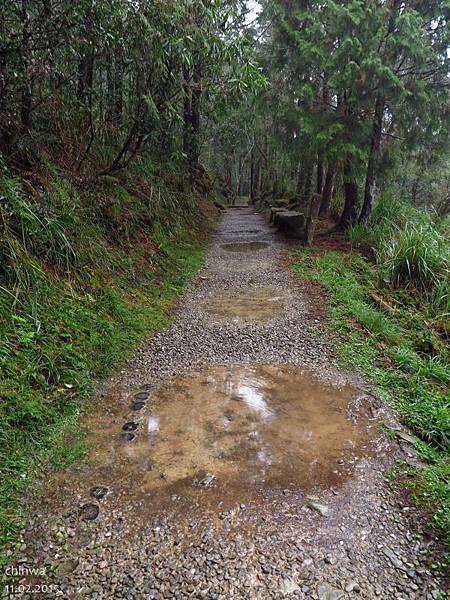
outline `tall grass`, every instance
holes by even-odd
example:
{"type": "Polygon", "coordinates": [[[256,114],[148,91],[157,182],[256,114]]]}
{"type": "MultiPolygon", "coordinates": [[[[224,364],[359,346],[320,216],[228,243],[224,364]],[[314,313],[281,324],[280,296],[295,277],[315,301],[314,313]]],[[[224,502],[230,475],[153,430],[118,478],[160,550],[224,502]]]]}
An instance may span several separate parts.
{"type": "Polygon", "coordinates": [[[444,322],[448,319],[450,307],[450,245],[448,220],[443,219],[431,211],[417,209],[399,201],[391,193],[384,193],[377,200],[369,226],[357,225],[348,233],[352,243],[366,249],[374,256],[382,284],[390,286],[395,289],[404,288],[416,294],[426,304],[429,316],[444,322]]]}
{"type": "Polygon", "coordinates": [[[449,265],[449,242],[445,240],[437,228],[431,221],[423,223],[406,222],[402,227],[392,223],[388,238],[380,241],[377,251],[377,260],[379,268],[385,280],[395,287],[412,287],[424,293],[434,292],[435,288],[443,286],[448,279],[450,274],[449,265]]]}

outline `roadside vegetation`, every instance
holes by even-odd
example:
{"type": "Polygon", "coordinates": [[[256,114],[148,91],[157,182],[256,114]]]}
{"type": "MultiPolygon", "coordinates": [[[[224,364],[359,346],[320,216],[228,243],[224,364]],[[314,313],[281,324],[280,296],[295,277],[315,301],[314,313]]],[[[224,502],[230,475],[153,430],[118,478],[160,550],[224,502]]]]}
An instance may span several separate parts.
{"type": "Polygon", "coordinates": [[[448,219],[403,205],[387,193],[380,196],[368,226],[356,226],[348,232],[346,245],[344,238],[335,250],[328,250],[326,242],[292,251],[292,268],[300,278],[315,281],[322,285],[329,312],[328,326],[338,355],[346,366],[357,367],[373,384],[378,393],[398,411],[403,423],[416,435],[414,447],[418,455],[418,465],[406,465],[402,475],[416,501],[429,513],[432,524],[442,530],[450,544],[450,464],[448,459],[450,450],[450,355],[448,343],[450,319],[449,301],[450,287],[450,245],[448,233],[448,219]]]}
{"type": "Polygon", "coordinates": [[[0,208],[1,233],[0,340],[0,473],[0,541],[7,541],[21,525],[18,500],[29,482],[52,466],[61,469],[82,456],[85,449],[83,438],[73,433],[65,444],[63,435],[76,422],[97,382],[129,357],[138,342],[170,321],[173,302],[201,261],[203,243],[215,213],[204,199],[187,189],[174,173],[159,178],[153,174],[150,182],[142,176],[146,165],[140,164],[124,178],[105,181],[103,185],[83,194],[68,180],[49,170],[31,182],[12,175],[4,167],[0,183],[0,194],[6,200],[0,208]]]}

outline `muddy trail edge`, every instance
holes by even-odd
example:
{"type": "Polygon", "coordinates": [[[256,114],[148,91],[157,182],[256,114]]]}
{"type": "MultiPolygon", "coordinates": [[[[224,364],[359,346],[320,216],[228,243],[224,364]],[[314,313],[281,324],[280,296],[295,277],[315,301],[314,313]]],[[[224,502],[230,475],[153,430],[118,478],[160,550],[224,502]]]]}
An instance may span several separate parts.
{"type": "MultiPolygon", "coordinates": [[[[418,514],[390,482],[385,470],[397,460],[398,447],[383,431],[401,427],[358,377],[338,369],[308,302],[279,259],[287,246],[251,207],[228,208],[207,253],[203,269],[181,299],[174,324],[141,347],[132,363],[107,383],[84,422],[92,449],[87,460],[51,477],[35,500],[13,586],[23,585],[19,597],[69,598],[114,599],[236,599],[303,598],[337,600],[342,598],[437,599],[445,584],[429,570],[436,541],[422,528],[418,514]]],[[[17,588],[5,596],[18,598],[17,588]]]]}

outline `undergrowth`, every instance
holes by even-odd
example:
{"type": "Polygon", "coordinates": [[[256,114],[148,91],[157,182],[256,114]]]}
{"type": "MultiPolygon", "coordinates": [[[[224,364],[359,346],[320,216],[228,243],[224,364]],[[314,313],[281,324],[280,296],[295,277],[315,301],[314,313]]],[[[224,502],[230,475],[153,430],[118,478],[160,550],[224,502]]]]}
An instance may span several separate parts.
{"type": "Polygon", "coordinates": [[[391,193],[387,191],[376,202],[370,223],[366,225],[360,224],[353,227],[348,234],[355,247],[366,253],[372,254],[378,267],[378,274],[382,283],[394,288],[411,290],[420,297],[428,318],[439,324],[448,331],[450,315],[450,221],[431,211],[418,209],[401,202],[391,193]]]}
{"type": "Polygon", "coordinates": [[[20,499],[27,485],[39,474],[50,468],[63,468],[84,454],[84,438],[72,434],[68,443],[61,443],[62,434],[73,427],[98,381],[127,358],[139,340],[168,323],[173,302],[201,261],[206,218],[201,211],[202,200],[188,189],[181,179],[159,177],[154,173],[146,179],[145,165],[139,165],[123,179],[109,178],[100,185],[81,191],[51,169],[27,181],[12,176],[4,167],[0,177],[0,367],[0,542],[10,541],[21,527],[20,499]]]}
{"type": "Polygon", "coordinates": [[[416,449],[426,462],[426,466],[408,469],[408,480],[416,500],[429,511],[433,524],[444,531],[450,544],[450,465],[449,461],[450,439],[450,371],[449,354],[445,336],[439,328],[433,328],[425,317],[426,309],[421,295],[382,285],[377,265],[356,252],[325,251],[312,247],[292,251],[292,269],[301,278],[316,281],[325,286],[330,318],[329,325],[338,355],[345,364],[358,368],[374,383],[379,393],[397,409],[403,421],[417,436],[416,449]]]}

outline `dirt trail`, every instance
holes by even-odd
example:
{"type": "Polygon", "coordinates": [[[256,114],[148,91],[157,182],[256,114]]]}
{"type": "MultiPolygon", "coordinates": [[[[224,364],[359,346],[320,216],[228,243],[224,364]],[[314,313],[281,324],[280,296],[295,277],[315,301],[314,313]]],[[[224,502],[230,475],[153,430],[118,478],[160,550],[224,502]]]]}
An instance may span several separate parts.
{"type": "Polygon", "coordinates": [[[45,570],[46,578],[16,575],[13,585],[31,585],[30,591],[13,591],[9,597],[46,597],[106,599],[188,598],[261,600],[286,597],[337,600],[341,598],[436,599],[444,584],[431,574],[429,566],[435,543],[416,523],[414,510],[390,485],[384,470],[394,462],[399,448],[383,434],[383,424],[395,429],[399,425],[355,376],[338,370],[304,298],[287,271],[280,266],[280,254],[287,247],[251,208],[228,209],[208,252],[203,270],[182,298],[173,325],[142,346],[130,366],[108,382],[85,421],[93,448],[87,461],[51,478],[34,505],[33,516],[25,535],[21,574],[33,567],[45,570]]]}

